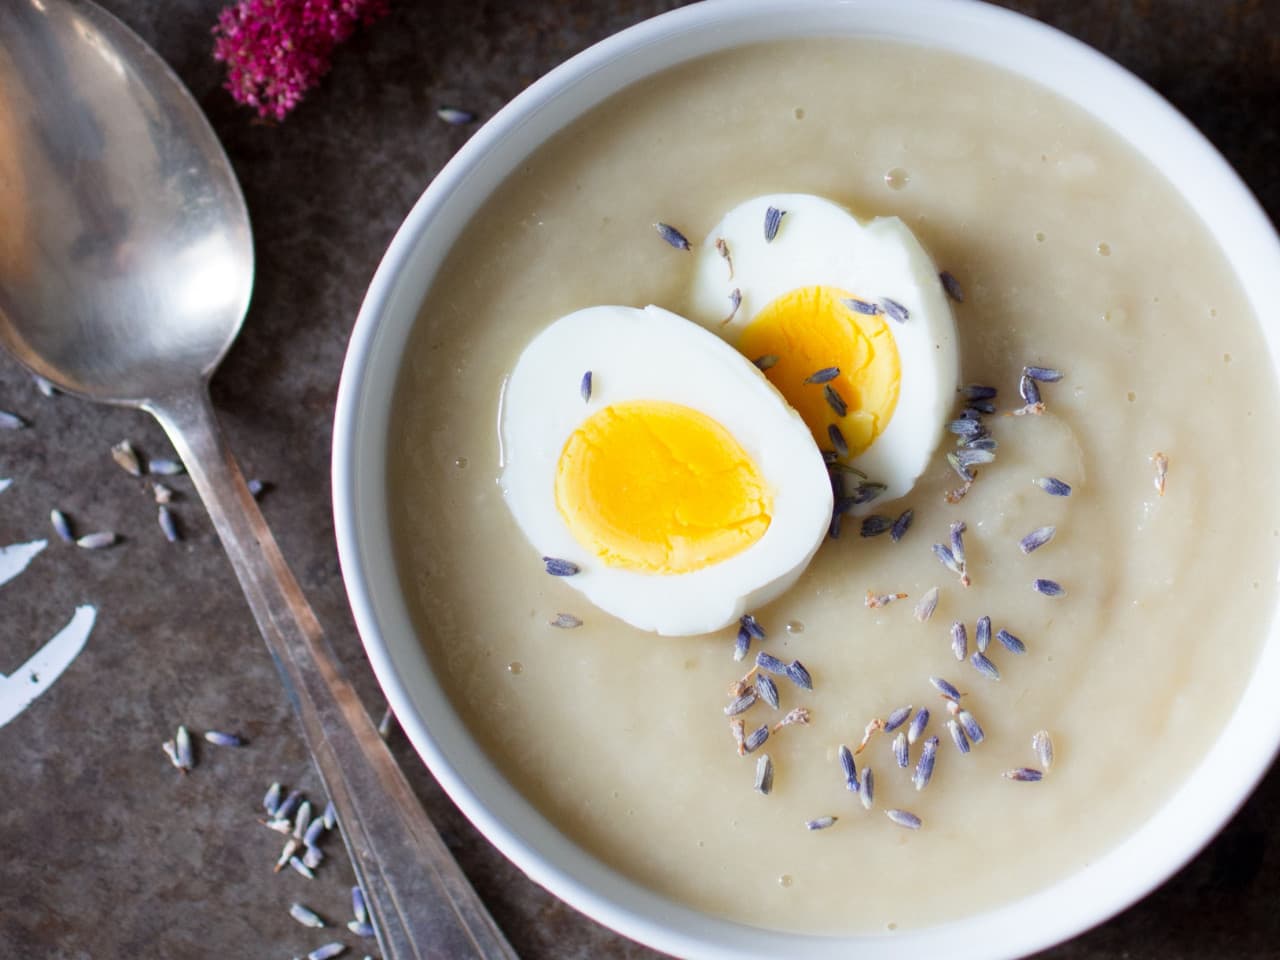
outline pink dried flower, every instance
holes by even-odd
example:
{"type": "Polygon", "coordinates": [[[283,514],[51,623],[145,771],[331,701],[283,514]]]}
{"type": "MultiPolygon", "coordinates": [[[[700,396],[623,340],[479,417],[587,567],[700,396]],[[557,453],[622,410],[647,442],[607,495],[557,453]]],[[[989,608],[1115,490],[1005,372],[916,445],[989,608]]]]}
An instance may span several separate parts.
{"type": "Polygon", "coordinates": [[[240,0],[222,11],[215,29],[214,59],[227,63],[228,77],[225,86],[237,102],[256,108],[262,117],[281,120],[328,71],[335,48],[351,36],[357,24],[369,25],[388,12],[388,0],[240,0]]]}

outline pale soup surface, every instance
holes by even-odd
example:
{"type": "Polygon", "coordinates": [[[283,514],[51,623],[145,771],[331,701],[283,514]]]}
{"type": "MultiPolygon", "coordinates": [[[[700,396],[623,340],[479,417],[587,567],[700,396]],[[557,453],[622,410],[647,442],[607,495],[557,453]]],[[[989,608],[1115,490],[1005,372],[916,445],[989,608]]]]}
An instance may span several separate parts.
{"type": "MultiPolygon", "coordinates": [[[[875,931],[942,922],[1039,889],[1090,862],[1141,824],[1188,775],[1222,727],[1245,683],[1276,602],[1277,528],[1274,378],[1258,325],[1212,239],[1167,183],[1117,137],[1068,103],[1011,75],[957,56],[878,41],[802,40],[749,48],[691,63],[627,90],[566,130],[516,172],[464,233],[424,304],[399,382],[390,461],[392,520],[408,602],[435,667],[474,736],[530,802],[582,846],[636,880],[693,907],[755,925],[806,931],[875,931]],[[497,421],[502,383],[528,339],[557,317],[592,303],[685,309],[694,259],[662,242],[652,224],[675,223],[697,244],[728,208],[753,195],[791,191],[821,194],[864,216],[900,215],[967,296],[956,309],[964,382],[998,385],[1002,412],[1017,405],[1018,372],[1028,362],[1062,368],[1064,381],[1044,386],[1045,416],[989,417],[1000,451],[964,500],[951,506],[942,495],[958,483],[944,461],[948,437],[913,493],[878,512],[916,511],[904,540],[860,539],[855,522],[823,547],[797,586],[756,616],[770,633],[762,648],[809,667],[812,694],[781,680],[782,708],[809,707],[812,725],[784,728],[765,744],[776,769],[772,795],[752,791],[756,757],[738,757],[724,712],[726,687],[746,669],[732,660],[733,632],[676,640],[640,633],[596,610],[564,583],[548,577],[500,498],[497,421]],[[929,731],[942,739],[932,785],[917,794],[882,734],[857,758],[876,772],[876,808],[867,813],[844,786],[835,751],[856,744],[867,721],[908,703],[932,711],[929,731]],[[1003,678],[994,683],[952,657],[949,624],[986,615],[1027,643],[1023,657],[990,646],[1003,678]],[[988,737],[965,757],[951,743],[930,674],[958,684],[988,737]],[[954,520],[964,520],[972,586],[966,590],[931,554],[954,520]],[[1053,734],[1057,761],[1042,783],[1009,782],[1000,771],[1037,764],[1029,741],[1041,727],[1053,734]],[[1023,534],[1052,523],[1057,538],[1028,557],[1017,548],[1023,534]],[[932,621],[917,623],[911,607],[933,585],[942,593],[932,621]],[[911,833],[885,818],[887,807],[910,808],[925,824],[911,833]],[[1073,496],[1053,499],[1031,482],[1044,475],[1070,482],[1073,496]],[[1030,589],[1036,576],[1061,581],[1067,596],[1051,600],[1030,589]],[[1169,456],[1166,496],[1156,495],[1151,455],[1169,456]],[[910,594],[882,610],[864,607],[866,591],[910,594]],[[583,618],[578,630],[548,625],[559,611],[583,618]],[[837,815],[832,828],[809,833],[805,820],[837,815]]],[[[780,715],[759,704],[745,716],[748,730],[780,715]]]]}

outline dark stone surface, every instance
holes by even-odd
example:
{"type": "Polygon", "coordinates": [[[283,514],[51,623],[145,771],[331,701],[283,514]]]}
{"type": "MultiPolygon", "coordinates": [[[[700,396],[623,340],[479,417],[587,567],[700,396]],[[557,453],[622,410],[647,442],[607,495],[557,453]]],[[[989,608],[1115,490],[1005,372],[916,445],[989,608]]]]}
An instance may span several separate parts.
{"type": "MultiPolygon", "coordinates": [[[[33,429],[0,435],[0,475],[15,480],[0,502],[0,545],[49,535],[47,511],[60,506],[84,529],[111,528],[127,539],[113,550],[91,553],[53,543],[24,576],[0,590],[0,673],[10,672],[66,621],[77,602],[97,603],[101,616],[85,651],[46,695],[0,733],[0,958],[289,957],[331,939],[288,918],[288,903],[300,899],[341,924],[349,917],[349,870],[338,845],[315,881],[270,872],[278,837],[253,823],[261,796],[273,778],[314,791],[318,787],[269,661],[207,520],[180,478],[183,544],[169,547],[159,535],[148,493],[111,463],[108,447],[121,437],[162,456],[169,448],[158,428],[141,414],[39,396],[14,362],[0,357],[0,407],[29,417],[33,429]],[[176,723],[241,730],[253,743],[242,751],[205,748],[195,773],[179,778],[158,749],[176,723]]],[[[328,477],[331,418],[343,352],[363,291],[402,216],[471,130],[446,126],[433,116],[438,105],[461,105],[487,117],[540,74],[597,39],[677,4],[673,1],[400,0],[389,19],[357,37],[340,53],[331,76],[282,126],[258,124],[223,93],[208,37],[220,0],[103,0],[168,60],[208,112],[241,178],[254,221],[258,252],[257,284],[248,324],[213,385],[222,423],[248,474],[275,484],[262,508],[371,712],[383,707],[350,621],[333,544],[328,477]]],[[[1009,0],[1004,4],[1059,26],[1133,69],[1185,112],[1228,157],[1275,218],[1280,209],[1279,4],[1273,0],[1009,0]]],[[[1271,826],[1280,810],[1280,776],[1272,773],[1217,840],[1175,878],[1118,918],[1042,956],[1056,960],[1278,956],[1280,860],[1271,826]]],[[[529,882],[471,829],[398,736],[392,739],[411,779],[451,847],[520,953],[529,958],[656,957],[584,918],[529,882]]]]}

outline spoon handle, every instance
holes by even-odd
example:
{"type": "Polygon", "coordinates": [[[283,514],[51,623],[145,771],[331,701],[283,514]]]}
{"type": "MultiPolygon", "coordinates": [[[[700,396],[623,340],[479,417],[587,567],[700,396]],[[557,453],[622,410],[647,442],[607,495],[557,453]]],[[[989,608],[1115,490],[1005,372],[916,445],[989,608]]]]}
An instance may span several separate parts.
{"type": "Polygon", "coordinates": [[[347,679],[264,520],[218,427],[204,383],[195,392],[149,402],[147,407],[168,433],[209,513],[276,664],[325,787],[336,808],[343,837],[368,903],[384,960],[453,960],[470,957],[515,960],[516,956],[434,828],[347,679]]]}

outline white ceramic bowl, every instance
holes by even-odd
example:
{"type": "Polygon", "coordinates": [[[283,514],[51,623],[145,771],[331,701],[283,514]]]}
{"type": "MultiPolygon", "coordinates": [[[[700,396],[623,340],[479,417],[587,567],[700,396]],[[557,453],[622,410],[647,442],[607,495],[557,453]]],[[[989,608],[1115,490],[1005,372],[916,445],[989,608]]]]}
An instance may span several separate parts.
{"type": "MultiPolygon", "coordinates": [[[[478,131],[428,187],[399,230],[374,277],[356,325],[343,372],[335,429],[333,476],[338,545],[351,603],[370,661],[408,737],[452,798],[487,837],[538,883],[597,920],[639,941],[680,956],[725,958],[858,956],[864,960],[945,955],[952,959],[1022,955],[1070,937],[1125,908],[1175,872],[1219,830],[1265,772],[1280,741],[1280,713],[1273,704],[1280,681],[1280,638],[1274,625],[1240,703],[1201,765],[1138,832],[1080,872],[1023,900],[946,925],[888,935],[851,938],[807,937],[764,931],[702,915],[664,899],[616,873],[568,841],[506,782],[454,714],[413,630],[393,560],[386,489],[387,442],[394,389],[404,348],[427,287],[458,234],[493,189],[548,137],[621,87],[690,58],[748,42],[808,35],[872,35],[957,51],[1025,76],[1075,102],[1134,145],[1184,195],[1224,250],[1258,316],[1269,319],[1280,296],[1280,245],[1266,216],[1224,160],[1192,126],[1144,84],[1090,48],[1031,19],[969,0],[713,0],[650,20],[595,45],[532,85],[478,131]]],[[[1273,360],[1279,355],[1280,325],[1271,323],[1264,332],[1273,360]]]]}

